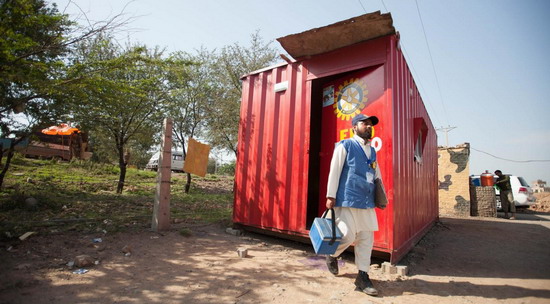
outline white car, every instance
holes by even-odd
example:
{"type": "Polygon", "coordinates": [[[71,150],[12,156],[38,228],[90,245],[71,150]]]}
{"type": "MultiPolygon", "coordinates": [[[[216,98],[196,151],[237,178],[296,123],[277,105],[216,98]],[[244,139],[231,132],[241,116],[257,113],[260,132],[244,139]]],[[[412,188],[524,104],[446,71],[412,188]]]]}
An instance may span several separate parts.
{"type": "MultiPolygon", "coordinates": [[[[516,207],[528,207],[535,204],[536,200],[533,194],[533,190],[523,177],[511,175],[507,175],[510,176],[510,180],[514,202],[516,207]]],[[[475,186],[481,186],[480,175],[473,175],[469,178],[471,178],[472,182],[475,186]]],[[[497,209],[501,209],[500,194],[499,190],[495,186],[496,192],[497,209]]],[[[498,176],[494,175],[494,181],[496,182],[498,176]]]]}
{"type": "MultiPolygon", "coordinates": [[[[171,170],[177,172],[183,172],[183,167],[184,161],[183,156],[183,152],[179,151],[172,151],[171,154],[171,170]]],[[[157,171],[158,169],[158,163],[160,154],[161,153],[157,152],[151,158],[145,168],[148,170],[157,171]]]]}

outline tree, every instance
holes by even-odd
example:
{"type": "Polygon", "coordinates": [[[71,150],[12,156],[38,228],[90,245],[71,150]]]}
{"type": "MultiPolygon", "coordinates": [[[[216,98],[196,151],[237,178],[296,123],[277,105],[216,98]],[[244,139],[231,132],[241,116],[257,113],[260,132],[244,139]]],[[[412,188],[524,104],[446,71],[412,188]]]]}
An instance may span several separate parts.
{"type": "MultiPolygon", "coordinates": [[[[129,157],[127,165],[133,165],[139,168],[144,168],[152,155],[151,150],[152,147],[158,145],[160,137],[158,134],[157,129],[149,129],[147,130],[143,130],[130,139],[129,140],[125,147],[125,151],[129,152],[129,157]]],[[[119,156],[117,150],[112,146],[115,141],[110,133],[100,132],[92,132],[89,137],[89,145],[93,152],[92,161],[112,164],[113,163],[118,163],[119,156]]]]}
{"type": "Polygon", "coordinates": [[[153,142],[152,135],[159,132],[169,92],[169,75],[183,71],[186,64],[180,61],[163,58],[163,52],[158,49],[150,49],[141,45],[121,47],[115,44],[111,38],[103,36],[82,43],[79,49],[79,58],[74,58],[76,62],[72,69],[73,76],[82,78],[78,90],[73,91],[74,111],[75,120],[92,132],[104,134],[110,141],[111,147],[116,151],[120,172],[117,193],[121,193],[124,186],[126,170],[129,159],[128,145],[133,140],[144,139],[143,134],[150,134],[149,142],[153,142]]]}
{"type": "Polygon", "coordinates": [[[1,0],[0,5],[0,129],[4,138],[12,137],[11,146],[2,148],[2,156],[7,150],[7,159],[0,174],[0,186],[2,183],[12,158],[15,146],[27,137],[32,132],[33,122],[41,122],[51,120],[55,105],[48,98],[59,84],[58,75],[63,66],[60,59],[67,51],[67,45],[64,35],[69,29],[72,23],[64,16],[59,14],[55,7],[47,7],[43,0],[1,0]],[[31,116],[29,121],[24,121],[27,116],[31,116]]]}
{"type": "Polygon", "coordinates": [[[210,142],[213,147],[233,152],[237,155],[237,146],[240,110],[240,106],[242,91],[242,82],[240,79],[243,75],[265,67],[275,62],[278,57],[278,53],[276,49],[271,46],[271,42],[264,42],[258,31],[251,35],[250,45],[247,48],[236,44],[224,47],[219,54],[215,57],[211,67],[212,71],[211,74],[216,84],[215,100],[211,103],[208,110],[209,116],[209,121],[212,122],[207,129],[210,142]]]}
{"type": "Polygon", "coordinates": [[[79,29],[66,16],[59,13],[55,4],[48,6],[44,0],[0,0],[0,129],[2,138],[12,138],[10,147],[2,147],[0,157],[7,153],[7,158],[3,165],[0,174],[0,186],[9,167],[14,150],[15,145],[27,138],[35,131],[59,120],[66,111],[65,99],[60,97],[67,86],[79,80],[66,77],[66,70],[67,65],[66,56],[70,51],[71,47],[80,41],[116,27],[123,23],[117,23],[119,15],[105,22],[95,23],[84,29],[79,29]]]}
{"type": "MultiPolygon", "coordinates": [[[[181,61],[186,61],[191,63],[187,68],[187,73],[175,73],[170,80],[172,87],[170,97],[169,116],[173,118],[173,132],[176,138],[176,146],[181,146],[183,150],[184,160],[187,156],[186,145],[186,139],[203,135],[203,130],[205,126],[205,119],[209,105],[214,101],[215,85],[209,67],[209,63],[212,59],[212,53],[202,49],[196,56],[185,53],[177,53],[172,56],[181,61]]],[[[187,172],[187,181],[184,190],[188,194],[191,184],[191,174],[187,172]]]]}

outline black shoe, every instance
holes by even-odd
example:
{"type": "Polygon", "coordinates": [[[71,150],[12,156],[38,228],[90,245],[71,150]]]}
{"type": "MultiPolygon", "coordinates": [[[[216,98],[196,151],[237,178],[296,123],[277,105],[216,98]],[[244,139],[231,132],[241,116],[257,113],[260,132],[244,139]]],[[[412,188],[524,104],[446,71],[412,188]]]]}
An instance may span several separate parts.
{"type": "Polygon", "coordinates": [[[327,255],[326,258],[326,264],[329,271],[330,272],[334,275],[337,275],[339,271],[338,267],[338,263],[337,258],[333,257],[332,257],[329,255],[327,255]]]}
{"type": "Polygon", "coordinates": [[[374,287],[367,273],[362,271],[359,271],[358,275],[355,281],[356,289],[354,290],[359,291],[366,293],[367,295],[376,296],[378,295],[378,291],[374,287]]]}

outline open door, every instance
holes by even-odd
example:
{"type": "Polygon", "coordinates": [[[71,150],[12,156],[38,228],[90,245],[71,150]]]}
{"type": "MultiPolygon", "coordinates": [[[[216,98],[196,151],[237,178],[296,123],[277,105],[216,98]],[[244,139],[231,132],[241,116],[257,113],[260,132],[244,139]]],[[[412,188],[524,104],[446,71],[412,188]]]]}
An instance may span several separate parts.
{"type": "MultiPolygon", "coordinates": [[[[384,85],[383,79],[384,71],[382,66],[377,66],[317,80],[312,84],[312,103],[310,162],[310,170],[309,175],[310,181],[308,207],[308,230],[314,218],[321,215],[325,210],[327,183],[331,160],[334,149],[337,143],[342,140],[353,136],[353,129],[351,123],[353,117],[360,113],[368,115],[376,115],[380,110],[376,102],[383,95],[384,85]]],[[[381,140],[375,138],[372,145],[378,150],[381,146],[381,140]]]]}

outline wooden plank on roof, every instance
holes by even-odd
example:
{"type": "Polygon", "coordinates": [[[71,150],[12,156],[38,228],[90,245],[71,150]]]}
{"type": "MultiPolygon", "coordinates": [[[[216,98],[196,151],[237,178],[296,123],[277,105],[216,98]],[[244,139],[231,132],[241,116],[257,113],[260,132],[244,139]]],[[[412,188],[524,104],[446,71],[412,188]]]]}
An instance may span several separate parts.
{"type": "Polygon", "coordinates": [[[288,53],[288,54],[297,59],[305,57],[329,52],[336,49],[388,35],[395,34],[395,30],[390,13],[382,14],[378,11],[342,21],[326,26],[309,30],[298,34],[294,34],[276,39],[288,53]]]}

